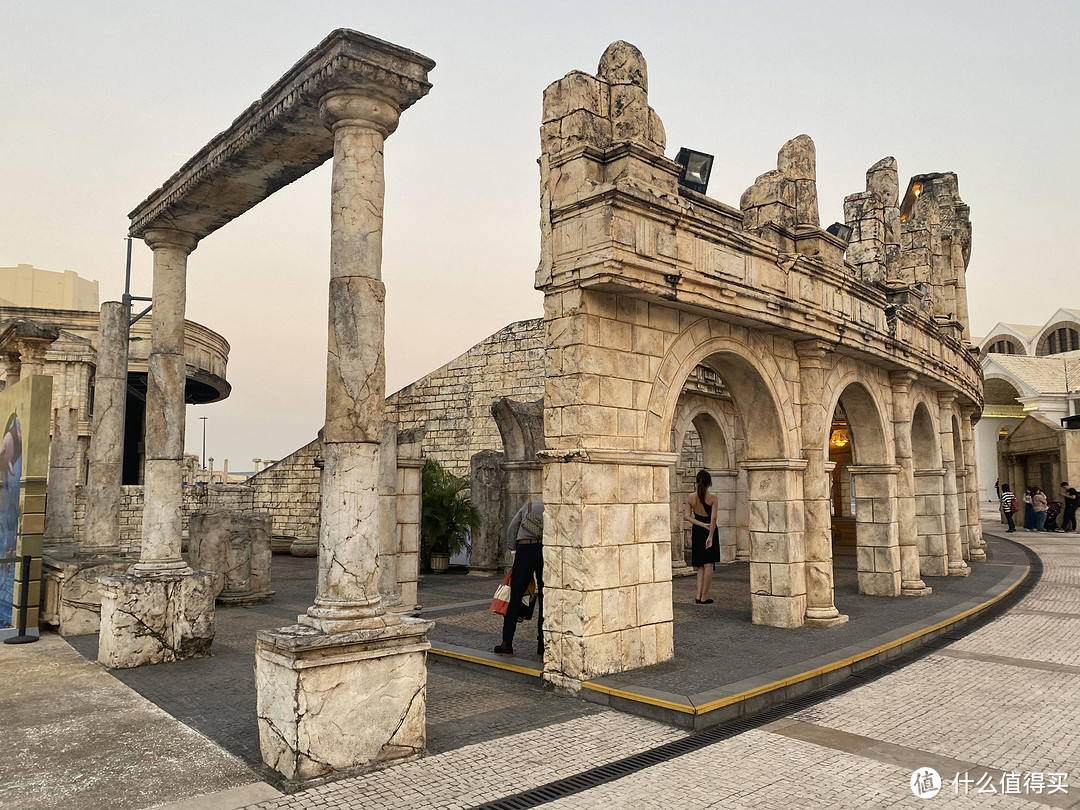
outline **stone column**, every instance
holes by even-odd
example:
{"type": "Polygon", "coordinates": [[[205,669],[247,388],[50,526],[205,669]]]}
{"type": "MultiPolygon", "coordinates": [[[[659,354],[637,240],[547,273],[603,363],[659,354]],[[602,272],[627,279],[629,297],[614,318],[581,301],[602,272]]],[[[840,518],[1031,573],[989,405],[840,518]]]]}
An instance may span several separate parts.
{"type": "Polygon", "coordinates": [[[921,576],[946,576],[948,572],[948,561],[944,515],[944,501],[943,494],[945,470],[939,469],[920,469],[915,472],[916,514],[916,522],[918,534],[919,568],[921,576]]]}
{"type": "Polygon", "coordinates": [[[403,441],[403,435],[399,434],[397,461],[397,494],[396,498],[398,543],[397,590],[401,598],[400,612],[416,613],[419,609],[417,589],[419,570],[420,527],[422,507],[422,471],[425,461],[422,455],[421,442],[419,437],[409,441],[403,441]]]}
{"type": "Polygon", "coordinates": [[[119,554],[119,531],[124,438],[128,350],[128,308],[120,302],[105,302],[101,308],[98,333],[94,412],[92,418],[92,430],[88,454],[89,458],[88,478],[86,491],[94,495],[87,500],[86,513],[81,546],[86,551],[103,554],[119,554]]]}
{"type": "Polygon", "coordinates": [[[380,599],[387,610],[397,613],[402,601],[398,589],[398,545],[399,541],[397,507],[398,460],[397,455],[397,424],[392,422],[384,422],[379,453],[380,466],[379,473],[379,534],[380,548],[378,560],[380,599]]]}
{"type": "Polygon", "coordinates": [[[68,545],[74,541],[74,499],[77,476],[76,465],[79,413],[77,408],[63,407],[54,409],[53,430],[50,445],[49,475],[44,540],[50,544],[68,545]]]}
{"type": "Polygon", "coordinates": [[[183,454],[184,450],[186,374],[184,352],[187,256],[197,245],[197,238],[189,233],[168,229],[146,231],[143,238],[153,251],[153,305],[151,351],[148,361],[145,442],[145,459],[143,533],[140,559],[132,571],[141,575],[190,571],[181,557],[183,454]]]}
{"type": "Polygon", "coordinates": [[[848,469],[852,477],[855,506],[859,593],[875,596],[898,596],[901,592],[901,560],[897,519],[897,480],[900,467],[895,465],[851,465],[848,469]]]}
{"type": "Polygon", "coordinates": [[[315,602],[294,626],[258,633],[255,670],[261,753],[265,762],[289,779],[301,780],[422,755],[426,744],[426,635],[432,623],[386,611],[379,592],[381,442],[384,423],[384,288],[381,278],[384,140],[396,127],[400,112],[425,93],[428,85],[419,79],[433,63],[414,53],[394,47],[394,69],[408,72],[402,76],[380,66],[362,86],[329,91],[320,101],[319,110],[334,139],[332,182],[326,420],[323,431],[318,574],[315,602]]]}
{"type": "Polygon", "coordinates": [[[806,623],[811,626],[828,627],[846,622],[849,617],[840,614],[834,603],[830,498],[830,475],[825,466],[829,463],[826,450],[828,417],[823,399],[824,377],[823,360],[827,351],[827,345],[818,341],[796,343],[800,366],[799,370],[803,453],[807,463],[803,478],[806,562],[806,623]]]}
{"type": "Polygon", "coordinates": [[[3,354],[0,358],[5,372],[5,387],[9,388],[16,384],[20,381],[21,373],[21,362],[17,353],[12,352],[3,354]]]}
{"type": "Polygon", "coordinates": [[[24,379],[32,376],[44,374],[46,354],[53,340],[27,338],[17,340],[20,357],[20,371],[19,378],[24,379]]]}
{"type": "Polygon", "coordinates": [[[506,458],[504,453],[493,450],[485,450],[472,455],[470,462],[470,498],[480,513],[481,521],[478,531],[473,536],[469,567],[470,573],[491,574],[501,570],[507,529],[506,504],[508,490],[507,475],[502,468],[506,458]]]}
{"type": "Polygon", "coordinates": [[[383,141],[397,127],[399,107],[380,96],[358,90],[332,91],[320,101],[320,113],[335,135],[331,195],[331,226],[326,418],[323,439],[318,578],[315,601],[300,622],[328,633],[396,624],[396,616],[386,613],[379,594],[379,461],[384,415],[385,374],[384,355],[384,287],[381,278],[383,199],[383,141]]]}
{"type": "Polygon", "coordinates": [[[966,483],[967,515],[967,526],[969,545],[969,560],[977,562],[986,561],[986,543],[982,536],[979,497],[979,487],[976,460],[974,426],[972,419],[975,410],[973,405],[962,405],[960,409],[961,415],[961,437],[964,457],[963,461],[967,471],[966,483]]]}
{"type": "Polygon", "coordinates": [[[927,596],[933,591],[921,580],[916,511],[916,499],[912,442],[912,424],[913,412],[910,392],[917,375],[906,371],[897,371],[890,375],[893,398],[893,418],[895,453],[898,466],[896,509],[901,570],[901,594],[909,596],[927,596]]]}
{"type": "Polygon", "coordinates": [[[962,533],[957,489],[956,466],[952,427],[953,407],[957,397],[956,393],[951,391],[938,393],[939,413],[939,433],[943,467],[945,471],[943,486],[946,544],[948,560],[948,576],[968,576],[970,570],[963,558],[962,533]]]}
{"type": "Polygon", "coordinates": [[[753,623],[788,628],[801,626],[806,622],[807,590],[803,480],[808,463],[805,459],[752,459],[739,462],[747,472],[749,506],[751,603],[753,623]]]}

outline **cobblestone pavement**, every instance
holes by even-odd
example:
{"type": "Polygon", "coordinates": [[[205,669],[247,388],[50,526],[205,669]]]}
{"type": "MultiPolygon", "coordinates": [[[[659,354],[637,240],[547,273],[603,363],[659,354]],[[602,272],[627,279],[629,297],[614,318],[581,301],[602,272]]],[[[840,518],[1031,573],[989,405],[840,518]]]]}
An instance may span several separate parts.
{"type": "MultiPolygon", "coordinates": [[[[1046,570],[1043,581],[1007,614],[966,637],[892,673],[785,718],[545,805],[555,808],[842,808],[940,806],[987,808],[1080,807],[1080,747],[1080,674],[1074,630],[1080,620],[1080,554],[1074,534],[1021,537],[1042,556],[1046,570]],[[909,787],[913,771],[935,767],[944,781],[939,794],[923,803],[909,787]]],[[[457,748],[375,774],[342,780],[251,807],[263,810],[317,808],[465,808],[559,780],[683,736],[685,732],[605,709],[592,714],[457,748]]]]}

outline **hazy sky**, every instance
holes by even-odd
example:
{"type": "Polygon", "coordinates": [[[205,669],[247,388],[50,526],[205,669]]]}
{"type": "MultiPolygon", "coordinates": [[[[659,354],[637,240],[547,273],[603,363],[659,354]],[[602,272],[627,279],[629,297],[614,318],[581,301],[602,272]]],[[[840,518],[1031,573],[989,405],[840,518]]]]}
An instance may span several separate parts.
{"type": "MultiPolygon", "coordinates": [[[[683,145],[717,155],[709,194],[734,206],[757,175],[774,168],[777,149],[803,131],[816,140],[822,225],[842,219],[842,196],[864,189],[864,171],[885,154],[897,156],[903,185],[916,172],[955,171],[972,214],[975,238],[967,285],[975,335],[1001,320],[1041,324],[1058,306],[1080,307],[1076,239],[1080,182],[1080,4],[1061,2],[822,2],[580,3],[420,2],[20,2],[0,0],[0,267],[22,263],[99,280],[102,300],[117,300],[122,292],[127,214],[333,28],[350,27],[421,52],[436,61],[430,94],[407,112],[386,147],[386,200],[383,273],[387,288],[388,393],[410,383],[512,321],[541,315],[541,295],[531,288],[538,255],[538,132],[543,88],[573,68],[592,72],[607,43],[620,38],[638,45],[649,62],[650,102],[665,123],[670,157],[683,145]]],[[[188,452],[199,452],[205,414],[208,455],[249,470],[252,457],[279,459],[316,435],[324,410],[330,176],[328,163],[204,240],[189,258],[188,317],[222,333],[232,346],[228,371],[234,394],[222,403],[189,409],[188,452]]],[[[135,293],[150,294],[151,251],[141,242],[134,248],[135,293]]]]}

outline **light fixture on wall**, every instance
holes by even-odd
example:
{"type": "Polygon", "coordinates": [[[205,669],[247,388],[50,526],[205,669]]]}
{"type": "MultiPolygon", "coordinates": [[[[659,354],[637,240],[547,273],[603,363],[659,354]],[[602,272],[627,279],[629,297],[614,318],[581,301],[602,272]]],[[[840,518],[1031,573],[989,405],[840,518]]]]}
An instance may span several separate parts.
{"type": "Polygon", "coordinates": [[[714,156],[682,147],[674,160],[684,167],[679,177],[679,184],[694,191],[705,194],[709,182],[714,156]]]}
{"type": "Polygon", "coordinates": [[[833,429],[831,434],[829,443],[831,448],[841,449],[847,446],[850,441],[849,435],[846,427],[838,426],[833,429]]]}

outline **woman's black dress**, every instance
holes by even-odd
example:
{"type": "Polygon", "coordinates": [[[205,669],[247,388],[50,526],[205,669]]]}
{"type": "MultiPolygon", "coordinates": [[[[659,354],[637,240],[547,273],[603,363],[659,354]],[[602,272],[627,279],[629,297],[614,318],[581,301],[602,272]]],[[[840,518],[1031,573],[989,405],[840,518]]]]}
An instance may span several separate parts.
{"type": "MultiPolygon", "coordinates": [[[[696,568],[705,564],[718,562],[720,558],[719,545],[715,536],[711,546],[706,548],[705,544],[708,538],[709,529],[693,524],[692,529],[692,566],[696,568]]],[[[694,511],[695,519],[708,524],[711,519],[711,506],[707,503],[700,504],[705,510],[706,514],[704,516],[697,514],[696,509],[694,511]]]]}

